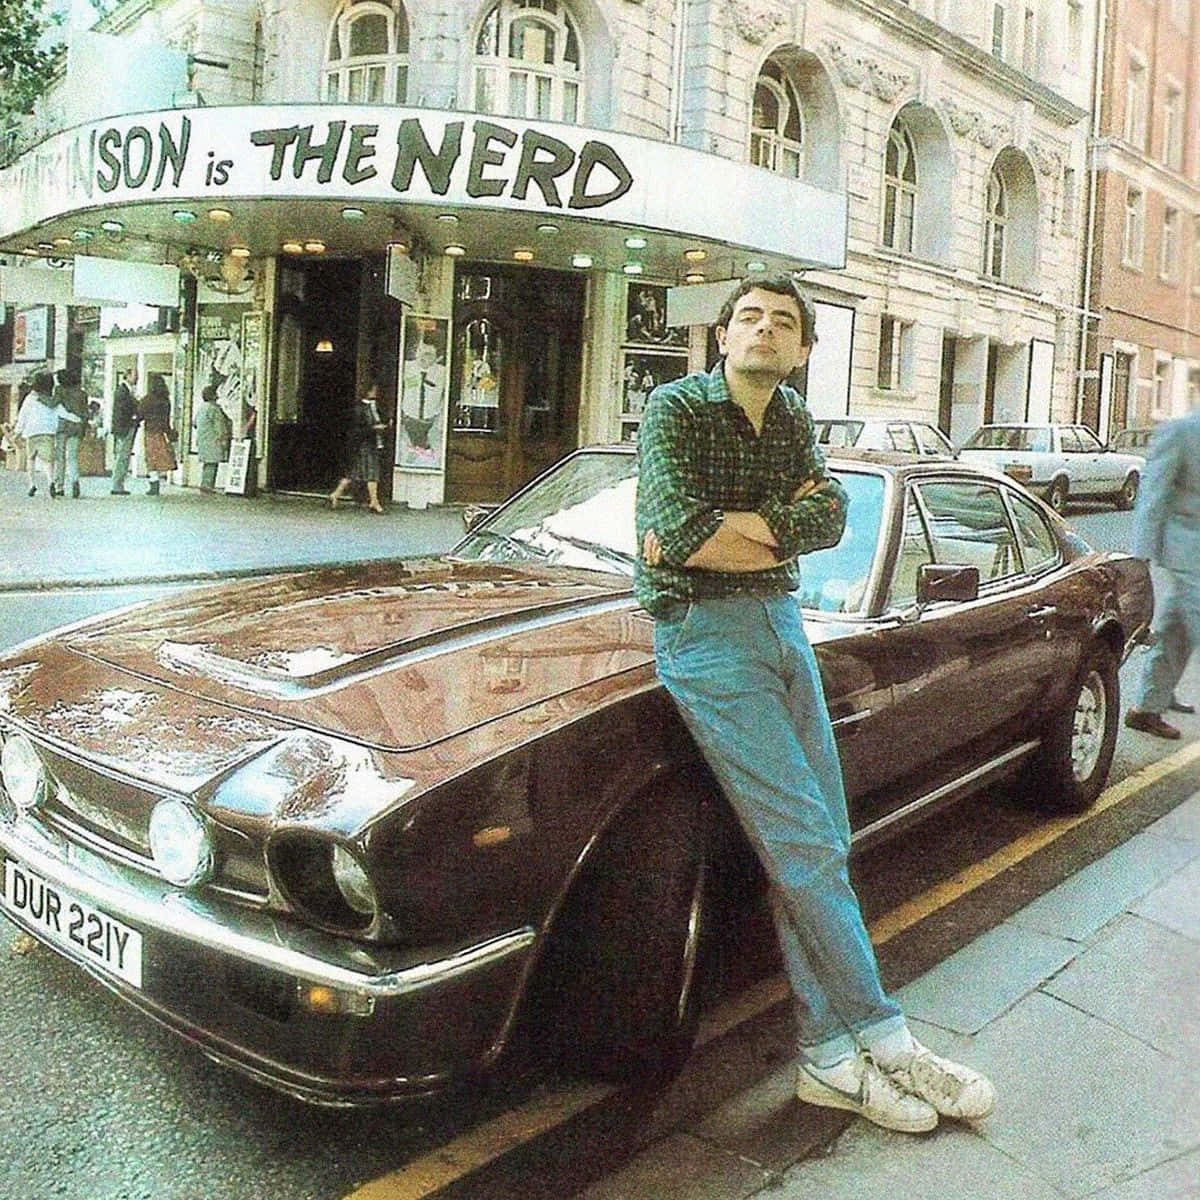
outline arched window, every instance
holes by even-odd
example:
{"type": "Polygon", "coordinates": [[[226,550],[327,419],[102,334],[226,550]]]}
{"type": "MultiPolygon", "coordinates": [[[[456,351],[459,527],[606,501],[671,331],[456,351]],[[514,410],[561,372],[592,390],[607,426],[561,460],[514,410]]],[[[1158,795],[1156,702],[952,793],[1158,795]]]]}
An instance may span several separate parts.
{"type": "Polygon", "coordinates": [[[885,177],[883,223],[883,242],[886,246],[909,253],[913,251],[918,178],[915,147],[911,134],[903,121],[897,120],[890,129],[885,157],[885,177]]]}
{"type": "Polygon", "coordinates": [[[560,0],[501,0],[485,15],[476,39],[474,74],[475,108],[481,112],[528,118],[575,122],[581,110],[582,65],[579,38],[574,24],[560,0]]]}
{"type": "Polygon", "coordinates": [[[409,31],[405,12],[402,4],[393,5],[376,0],[348,0],[338,10],[330,27],[324,76],[324,100],[351,103],[405,103],[407,90],[409,31]]]}
{"type": "Polygon", "coordinates": [[[998,279],[1004,278],[1008,208],[1006,185],[998,167],[993,167],[989,177],[987,192],[987,211],[986,215],[983,274],[998,279]]]}
{"type": "Polygon", "coordinates": [[[804,143],[803,113],[794,87],[777,62],[767,60],[756,82],[751,121],[749,155],[751,163],[791,177],[800,177],[804,167],[804,143]]]}

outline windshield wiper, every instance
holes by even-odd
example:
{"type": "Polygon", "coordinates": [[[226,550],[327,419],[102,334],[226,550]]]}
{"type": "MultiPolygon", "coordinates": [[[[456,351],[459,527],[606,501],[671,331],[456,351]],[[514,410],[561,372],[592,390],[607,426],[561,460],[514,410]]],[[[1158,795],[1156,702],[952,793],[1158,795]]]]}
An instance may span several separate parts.
{"type": "Polygon", "coordinates": [[[549,560],[551,552],[511,536],[489,528],[477,528],[470,531],[470,536],[497,544],[503,545],[523,555],[542,560],[549,560]]]}
{"type": "Polygon", "coordinates": [[[596,557],[631,568],[635,565],[634,557],[626,553],[607,546],[548,529],[544,525],[539,532],[546,534],[552,538],[576,548],[592,554],[596,557]]]}

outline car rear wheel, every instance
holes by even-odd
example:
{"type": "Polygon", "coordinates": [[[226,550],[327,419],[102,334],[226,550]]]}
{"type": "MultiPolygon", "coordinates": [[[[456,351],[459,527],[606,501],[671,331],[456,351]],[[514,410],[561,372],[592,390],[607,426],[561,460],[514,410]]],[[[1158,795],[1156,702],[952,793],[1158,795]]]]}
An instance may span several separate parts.
{"type": "Polygon", "coordinates": [[[1065,510],[1068,497],[1068,486],[1065,480],[1060,478],[1053,481],[1046,495],[1047,502],[1054,511],[1061,514],[1065,510]]]}
{"type": "Polygon", "coordinates": [[[1034,782],[1043,807],[1059,813],[1076,813],[1088,809],[1098,797],[1107,778],[1116,743],[1120,702],[1117,658],[1112,648],[1098,642],[1091,649],[1075,679],[1066,702],[1053,719],[1035,767],[1034,782]]]}
{"type": "Polygon", "coordinates": [[[1139,475],[1133,471],[1127,478],[1122,488],[1118,493],[1116,499],[1116,506],[1119,510],[1126,511],[1131,509],[1136,505],[1139,487],[1139,475]]]}
{"type": "Polygon", "coordinates": [[[565,1070],[620,1082],[659,1083],[681,1070],[694,1040],[700,1000],[701,956],[708,888],[705,852],[706,806],[681,788],[664,788],[621,815],[587,863],[555,924],[531,993],[538,1036],[565,1070]]]}

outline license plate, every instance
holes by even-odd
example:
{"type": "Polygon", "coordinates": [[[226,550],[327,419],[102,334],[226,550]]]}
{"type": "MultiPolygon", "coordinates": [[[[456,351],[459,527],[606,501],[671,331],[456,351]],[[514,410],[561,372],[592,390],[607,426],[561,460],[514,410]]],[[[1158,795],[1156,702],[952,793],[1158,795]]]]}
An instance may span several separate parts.
{"type": "Polygon", "coordinates": [[[0,907],[17,917],[45,940],[68,951],[72,957],[86,961],[138,988],[142,987],[142,938],[140,933],[54,884],[48,882],[14,859],[5,859],[4,892],[0,897],[0,907]]]}

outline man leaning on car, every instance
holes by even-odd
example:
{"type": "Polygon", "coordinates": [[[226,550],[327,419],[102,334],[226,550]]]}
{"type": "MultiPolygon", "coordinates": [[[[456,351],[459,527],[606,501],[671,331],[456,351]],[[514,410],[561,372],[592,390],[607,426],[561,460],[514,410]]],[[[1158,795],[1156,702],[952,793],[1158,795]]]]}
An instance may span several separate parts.
{"type": "Polygon", "coordinates": [[[796,1093],[805,1102],[853,1111],[884,1127],[909,1132],[930,1131],[942,1115],[964,1119],[983,1118],[993,1107],[995,1091],[983,1075],[938,1057],[914,1040],[898,1003],[886,993],[847,868],[850,834],[841,768],[814,655],[805,633],[796,596],[799,554],[838,543],[845,524],[846,493],[827,476],[804,400],[782,381],[806,362],[815,340],[814,308],[789,275],[747,279],[734,290],[718,317],[715,332],[722,358],[713,369],[657,387],[649,397],[638,439],[636,595],[654,618],[657,669],[765,867],[772,889],[772,911],[796,1005],[800,1047],[796,1093]]]}
{"type": "Polygon", "coordinates": [[[1154,626],[1158,635],[1148,652],[1136,705],[1126,713],[1127,727],[1167,739],[1179,739],[1181,731],[1161,716],[1167,708],[1190,713],[1194,708],[1175,699],[1174,691],[1192,653],[1200,641],[1200,408],[1162,426],[1153,434],[1135,515],[1132,553],[1162,568],[1156,591],[1154,626]]]}

